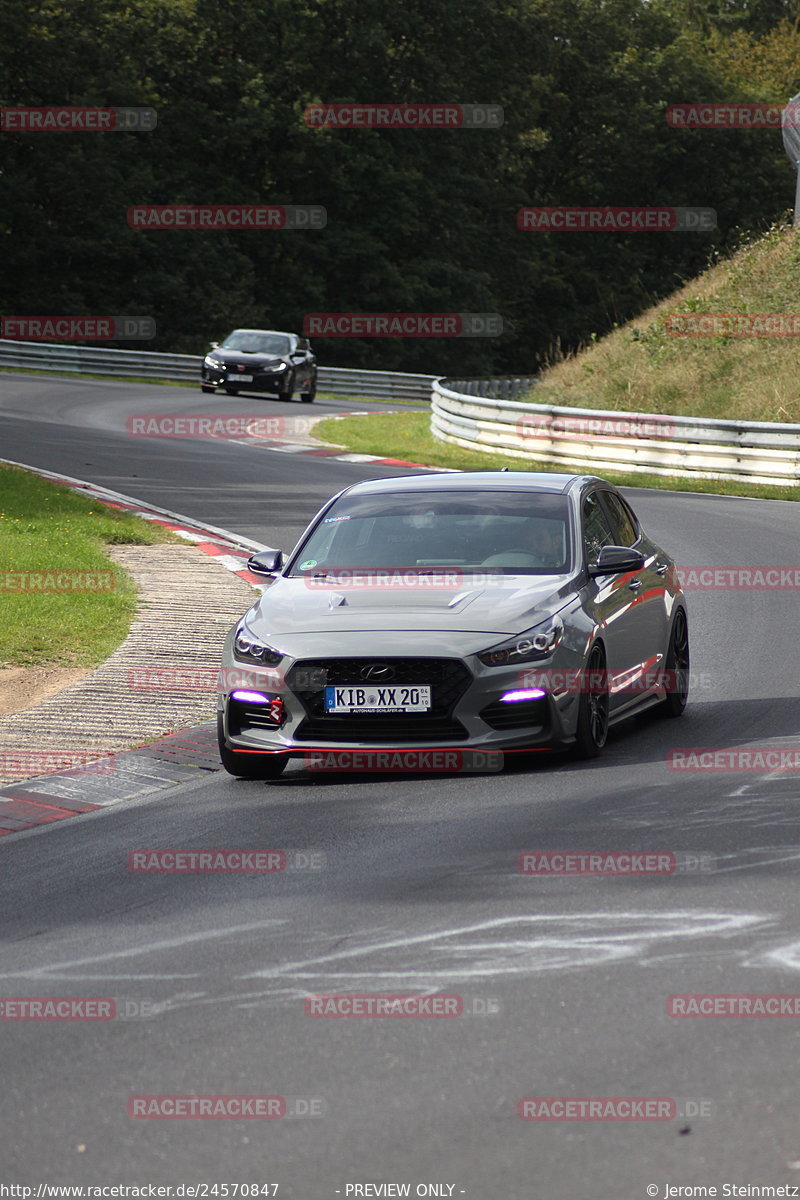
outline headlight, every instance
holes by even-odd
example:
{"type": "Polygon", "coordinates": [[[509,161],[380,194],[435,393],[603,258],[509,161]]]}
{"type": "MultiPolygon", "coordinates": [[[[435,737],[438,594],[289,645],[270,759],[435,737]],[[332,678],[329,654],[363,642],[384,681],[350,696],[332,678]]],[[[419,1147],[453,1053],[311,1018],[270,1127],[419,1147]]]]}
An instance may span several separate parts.
{"type": "Polygon", "coordinates": [[[214,369],[223,370],[225,369],[224,363],[216,359],[209,355],[205,357],[204,362],[205,365],[214,369]]]}
{"type": "Polygon", "coordinates": [[[284,658],[283,654],[253,637],[245,626],[240,626],[236,631],[234,642],[234,656],[239,661],[250,663],[257,663],[272,666],[278,665],[284,658]]]}
{"type": "Polygon", "coordinates": [[[268,364],[263,366],[262,370],[274,373],[278,373],[287,369],[287,364],[283,362],[276,364],[268,364]]]}
{"type": "Polygon", "coordinates": [[[550,656],[562,639],[564,630],[563,622],[556,616],[529,631],[507,640],[476,655],[486,666],[502,666],[544,659],[550,656]]]}

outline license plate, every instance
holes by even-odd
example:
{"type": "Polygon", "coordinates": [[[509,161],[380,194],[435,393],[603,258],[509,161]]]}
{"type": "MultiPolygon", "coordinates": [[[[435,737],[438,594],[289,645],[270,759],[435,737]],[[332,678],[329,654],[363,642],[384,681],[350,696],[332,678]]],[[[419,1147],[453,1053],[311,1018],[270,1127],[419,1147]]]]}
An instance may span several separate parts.
{"type": "Polygon", "coordinates": [[[228,381],[249,382],[254,380],[254,376],[250,374],[228,373],[228,381]]]}
{"type": "Polygon", "coordinates": [[[428,711],[431,707],[430,686],[425,685],[381,686],[326,686],[325,691],[325,712],[338,714],[353,713],[408,713],[428,711]]]}

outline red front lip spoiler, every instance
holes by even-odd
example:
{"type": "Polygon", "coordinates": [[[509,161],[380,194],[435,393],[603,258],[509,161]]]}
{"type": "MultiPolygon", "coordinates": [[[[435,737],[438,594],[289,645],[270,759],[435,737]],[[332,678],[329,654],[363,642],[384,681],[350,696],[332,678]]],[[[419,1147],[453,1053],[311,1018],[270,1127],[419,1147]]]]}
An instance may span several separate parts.
{"type": "MultiPolygon", "coordinates": [[[[490,754],[535,753],[539,752],[546,753],[554,752],[555,747],[537,747],[509,749],[484,749],[476,751],[471,747],[462,745],[457,747],[439,746],[414,747],[405,745],[400,749],[393,747],[370,746],[359,750],[358,753],[407,753],[474,752],[490,754]]],[[[249,755],[284,755],[291,754],[295,755],[318,754],[351,753],[357,752],[342,747],[338,750],[332,747],[318,748],[311,746],[281,750],[273,750],[245,749],[230,747],[231,752],[249,755]]]]}

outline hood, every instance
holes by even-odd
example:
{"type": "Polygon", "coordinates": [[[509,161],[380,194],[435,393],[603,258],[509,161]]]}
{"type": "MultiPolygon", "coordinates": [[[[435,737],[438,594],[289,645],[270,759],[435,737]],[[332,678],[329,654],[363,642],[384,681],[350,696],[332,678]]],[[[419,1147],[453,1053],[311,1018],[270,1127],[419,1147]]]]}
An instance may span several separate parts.
{"type": "Polygon", "coordinates": [[[221,359],[228,365],[267,366],[277,365],[288,362],[289,358],[288,354],[284,356],[272,354],[253,352],[218,350],[210,353],[221,359]]]}
{"type": "Polygon", "coordinates": [[[475,587],[470,585],[468,576],[459,586],[442,587],[420,582],[417,586],[360,587],[353,581],[344,586],[307,578],[276,578],[248,614],[248,624],[254,634],[268,640],[288,634],[356,632],[361,631],[476,632],[502,636],[522,632],[562,608],[575,592],[571,576],[515,576],[501,577],[475,587]]]}

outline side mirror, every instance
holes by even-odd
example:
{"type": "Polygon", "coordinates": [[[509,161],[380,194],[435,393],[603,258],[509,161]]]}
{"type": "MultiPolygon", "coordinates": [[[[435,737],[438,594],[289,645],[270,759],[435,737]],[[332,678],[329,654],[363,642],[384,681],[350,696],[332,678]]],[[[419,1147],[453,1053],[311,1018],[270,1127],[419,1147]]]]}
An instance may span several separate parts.
{"type": "Polygon", "coordinates": [[[283,551],[278,550],[266,550],[253,555],[247,561],[247,569],[255,574],[262,575],[272,575],[280,571],[284,561],[283,551]]]}
{"type": "Polygon", "coordinates": [[[592,576],[598,576],[622,573],[641,570],[645,563],[645,556],[631,548],[611,545],[607,545],[601,549],[596,562],[588,566],[588,574],[592,576]]]}

